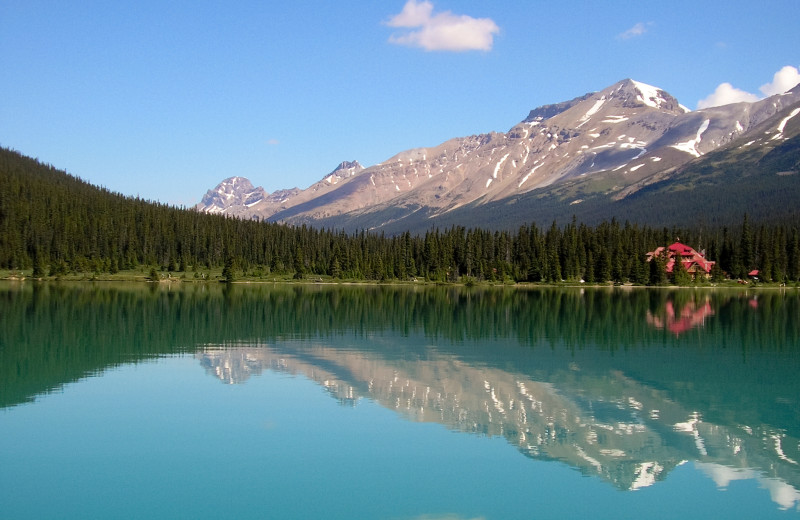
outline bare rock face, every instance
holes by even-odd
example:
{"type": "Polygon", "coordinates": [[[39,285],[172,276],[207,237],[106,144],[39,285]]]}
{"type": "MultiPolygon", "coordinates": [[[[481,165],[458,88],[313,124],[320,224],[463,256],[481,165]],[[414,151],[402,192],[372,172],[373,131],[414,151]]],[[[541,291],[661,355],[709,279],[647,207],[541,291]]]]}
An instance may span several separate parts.
{"type": "Polygon", "coordinates": [[[506,199],[537,189],[558,185],[566,181],[600,175],[612,177],[613,188],[622,195],[642,185],[743,136],[787,108],[800,102],[800,88],[754,103],[741,103],[690,112],[672,96],[660,88],[627,79],[598,92],[532,110],[528,117],[505,133],[491,133],[451,139],[437,146],[404,151],[379,164],[364,169],[357,161],[344,162],[318,182],[304,190],[290,190],[278,197],[257,194],[258,189],[246,189],[240,179],[238,186],[249,194],[239,201],[235,189],[222,186],[236,178],[229,179],[207,194],[198,210],[256,217],[293,224],[307,223],[326,225],[334,219],[339,226],[347,228],[347,222],[367,213],[383,218],[374,227],[397,222],[421,210],[432,218],[459,208],[506,199]]]}

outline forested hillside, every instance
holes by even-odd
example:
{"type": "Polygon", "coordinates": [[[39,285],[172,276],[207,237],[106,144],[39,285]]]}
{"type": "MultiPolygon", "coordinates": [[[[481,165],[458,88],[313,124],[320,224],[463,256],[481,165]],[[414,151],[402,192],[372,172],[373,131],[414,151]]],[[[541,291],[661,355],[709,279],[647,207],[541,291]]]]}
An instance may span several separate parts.
{"type": "Polygon", "coordinates": [[[687,229],[650,227],[614,220],[591,227],[576,221],[539,225],[525,222],[515,232],[472,229],[456,226],[415,236],[407,232],[391,236],[367,232],[349,233],[333,230],[288,226],[205,214],[124,196],[90,184],[57,169],[7,149],[0,149],[0,269],[26,270],[36,278],[74,273],[109,273],[145,266],[159,271],[188,272],[225,266],[225,277],[231,279],[248,273],[253,278],[273,273],[341,279],[465,281],[480,280],[551,282],[562,281],[660,283],[667,281],[647,264],[644,253],[679,239],[701,251],[730,276],[743,278],[750,269],[760,269],[762,279],[780,281],[800,280],[800,241],[797,226],[750,223],[746,217],[728,227],[687,229]]]}

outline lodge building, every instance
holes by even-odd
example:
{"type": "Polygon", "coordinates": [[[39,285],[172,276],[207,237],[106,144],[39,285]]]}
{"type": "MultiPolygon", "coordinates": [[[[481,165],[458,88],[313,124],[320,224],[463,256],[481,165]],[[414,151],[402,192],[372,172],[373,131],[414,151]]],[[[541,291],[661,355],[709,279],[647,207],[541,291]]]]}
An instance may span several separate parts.
{"type": "Polygon", "coordinates": [[[676,242],[666,247],[659,247],[653,251],[647,253],[647,262],[651,261],[653,258],[666,256],[667,260],[666,265],[666,273],[672,273],[675,266],[676,259],[681,261],[686,270],[694,280],[698,275],[708,278],[715,262],[706,260],[703,253],[699,253],[691,247],[679,242],[676,242]]]}

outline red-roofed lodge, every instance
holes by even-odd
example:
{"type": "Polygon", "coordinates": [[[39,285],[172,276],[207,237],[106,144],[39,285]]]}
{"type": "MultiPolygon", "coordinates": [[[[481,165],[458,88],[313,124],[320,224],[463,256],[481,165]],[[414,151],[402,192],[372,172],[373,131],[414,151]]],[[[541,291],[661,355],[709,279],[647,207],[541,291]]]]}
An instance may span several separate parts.
{"type": "Polygon", "coordinates": [[[666,247],[659,247],[655,250],[647,253],[647,262],[651,261],[654,257],[667,257],[666,268],[666,273],[672,273],[674,269],[676,261],[681,261],[686,270],[694,280],[698,275],[708,278],[715,262],[705,259],[704,254],[698,252],[691,247],[679,242],[676,242],[666,247]]]}

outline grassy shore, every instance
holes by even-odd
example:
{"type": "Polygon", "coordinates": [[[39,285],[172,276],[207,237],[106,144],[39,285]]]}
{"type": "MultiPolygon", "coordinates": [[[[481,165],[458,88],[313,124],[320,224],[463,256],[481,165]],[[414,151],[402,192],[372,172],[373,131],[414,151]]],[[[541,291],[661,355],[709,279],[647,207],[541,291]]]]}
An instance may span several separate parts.
{"type": "MultiPolygon", "coordinates": [[[[291,273],[274,273],[264,274],[258,271],[248,273],[239,273],[233,283],[241,284],[254,283],[321,284],[372,285],[376,284],[395,285],[455,285],[535,287],[542,286],[577,287],[655,287],[653,286],[638,286],[630,284],[617,284],[610,282],[602,284],[588,284],[572,281],[539,283],[504,281],[476,281],[472,279],[464,279],[454,282],[442,282],[419,279],[381,281],[358,279],[343,279],[322,275],[311,275],[298,279],[291,273]]],[[[114,273],[71,272],[62,275],[33,278],[32,269],[22,270],[0,270],[0,280],[15,281],[73,281],[172,283],[220,283],[226,281],[222,274],[222,269],[201,269],[183,272],[156,271],[157,280],[152,278],[153,273],[150,267],[143,266],[132,270],[125,270],[114,273]]],[[[800,283],[794,282],[785,284],[769,282],[750,281],[746,284],[735,280],[711,283],[707,282],[681,286],[688,288],[743,288],[776,289],[781,288],[800,289],[800,283]]],[[[665,285],[657,287],[672,288],[680,287],[673,285],[665,285]]]]}

